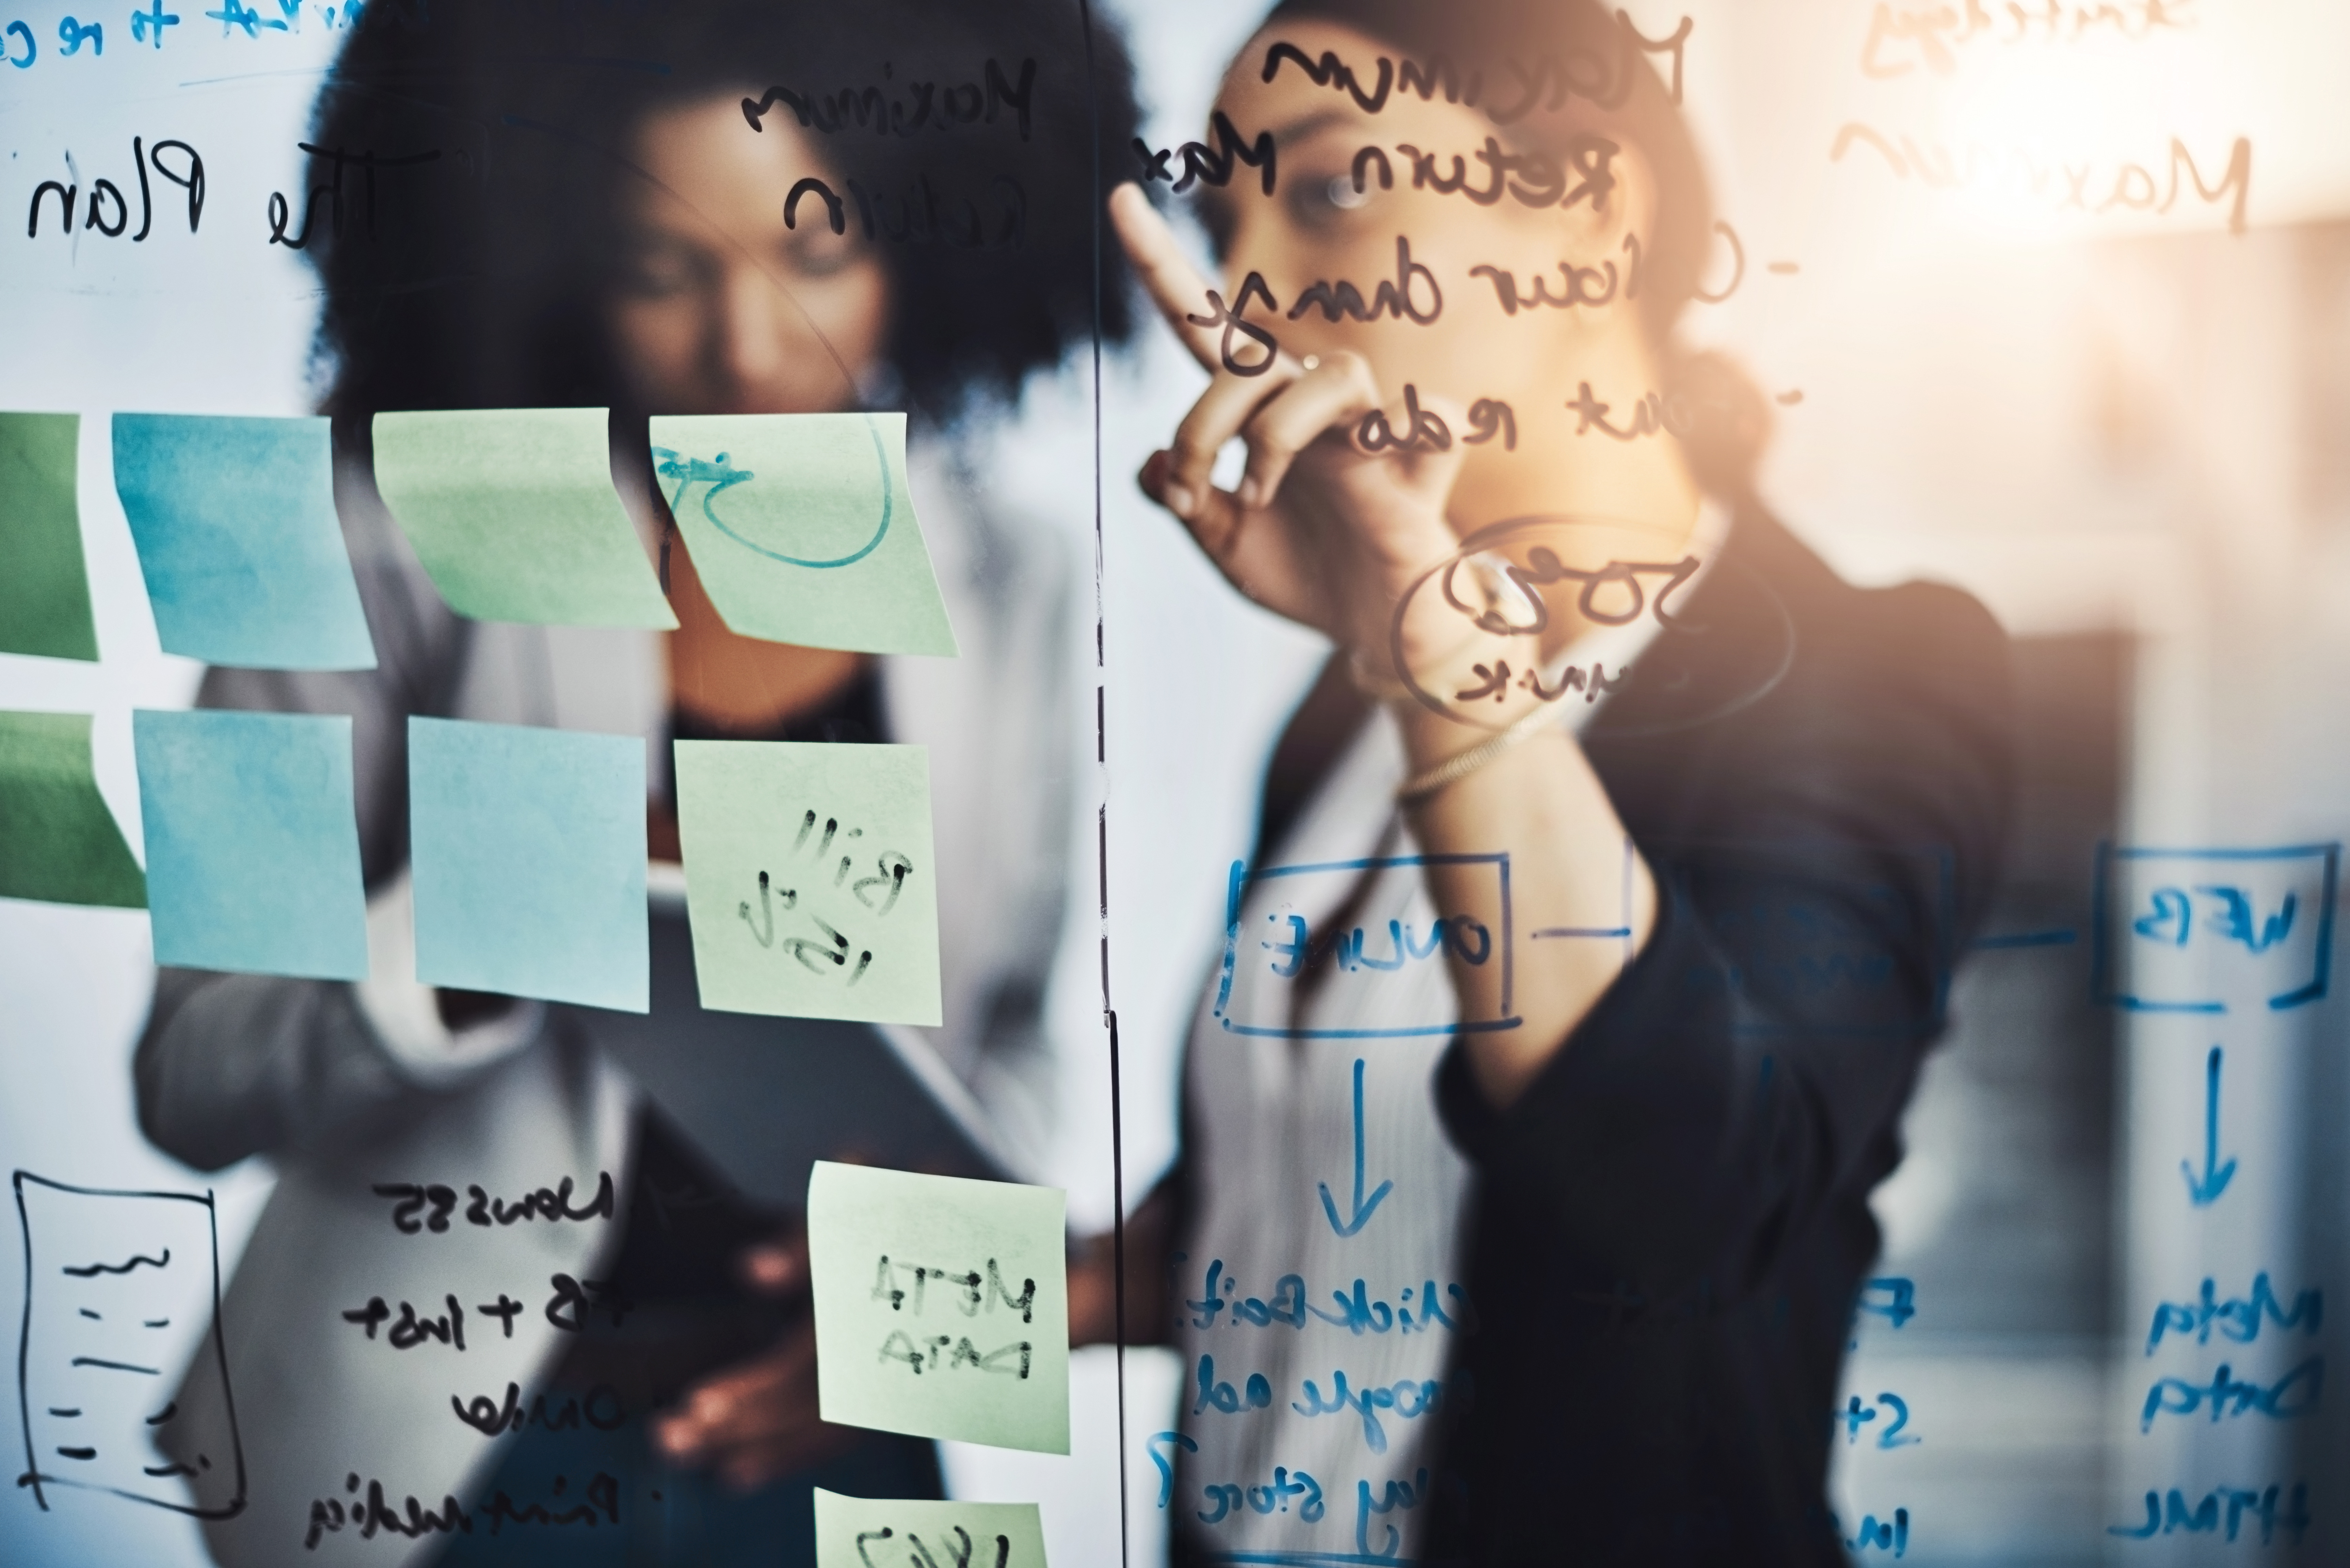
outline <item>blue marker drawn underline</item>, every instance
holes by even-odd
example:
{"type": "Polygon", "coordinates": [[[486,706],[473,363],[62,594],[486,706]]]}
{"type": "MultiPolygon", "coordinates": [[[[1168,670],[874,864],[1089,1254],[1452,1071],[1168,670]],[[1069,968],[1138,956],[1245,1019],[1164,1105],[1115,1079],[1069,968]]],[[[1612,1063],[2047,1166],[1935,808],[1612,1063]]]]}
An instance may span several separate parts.
{"type": "MultiPolygon", "coordinates": [[[[832,569],[850,566],[870,555],[885,539],[894,514],[894,490],[886,452],[873,421],[868,414],[864,421],[876,454],[880,483],[880,520],[872,536],[858,550],[837,558],[821,560],[798,557],[765,547],[736,532],[715,513],[712,504],[721,491],[754,477],[749,471],[723,471],[725,454],[720,453],[717,469],[694,459],[688,459],[676,493],[670,500],[673,514],[687,489],[696,483],[710,483],[701,506],[706,519],[728,537],[757,554],[782,563],[812,569],[832,569]]],[[[656,448],[656,456],[668,455],[672,461],[660,464],[663,477],[678,477],[681,465],[674,462],[676,453],[656,448]]]]}

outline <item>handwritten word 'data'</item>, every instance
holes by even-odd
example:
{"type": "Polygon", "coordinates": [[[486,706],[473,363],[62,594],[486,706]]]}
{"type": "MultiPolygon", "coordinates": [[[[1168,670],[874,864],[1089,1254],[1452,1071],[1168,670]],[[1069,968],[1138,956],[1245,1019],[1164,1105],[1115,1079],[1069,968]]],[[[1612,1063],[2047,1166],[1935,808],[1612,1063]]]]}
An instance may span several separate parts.
{"type": "Polygon", "coordinates": [[[1206,1270],[1201,1298],[1183,1298],[1182,1306],[1193,1314],[1191,1325],[1201,1330],[1218,1326],[1220,1318],[1230,1327],[1282,1325],[1303,1330],[1310,1317],[1347,1329],[1351,1334],[1427,1332],[1433,1325],[1462,1333],[1474,1332],[1475,1317],[1465,1289],[1456,1282],[1446,1286],[1446,1297],[1452,1303],[1450,1312],[1440,1303],[1435,1281],[1426,1279],[1419,1287],[1404,1286],[1396,1303],[1369,1297],[1365,1279],[1355,1279],[1351,1292],[1332,1290],[1335,1313],[1309,1304],[1307,1285],[1300,1274],[1285,1274],[1277,1279],[1271,1302],[1241,1294],[1236,1278],[1225,1275],[1222,1261],[1214,1260],[1206,1270]]]}
{"type": "Polygon", "coordinates": [[[2140,42],[2162,31],[2191,27],[2191,0],[2046,0],[2029,5],[2009,0],[1998,8],[2011,25],[2002,28],[1982,0],[1961,0],[1958,5],[1936,0],[1925,5],[1877,4],[1859,57],[1863,74],[1880,79],[1908,75],[1920,62],[1936,74],[1950,75],[1955,68],[1957,48],[1981,41],[2011,46],[2032,42],[2062,43],[2102,36],[2140,42]]]}
{"type": "Polygon", "coordinates": [[[983,1373],[1009,1375],[1024,1381],[1031,1375],[1034,1342],[1022,1341],[1003,1345],[993,1351],[981,1351],[970,1338],[941,1334],[919,1341],[901,1330],[892,1331],[878,1353],[881,1361],[905,1363],[916,1376],[941,1371],[941,1355],[945,1355],[944,1370],[951,1371],[966,1366],[983,1373]]]}
{"type": "MultiPolygon", "coordinates": [[[[591,1219],[610,1220],[614,1212],[615,1192],[610,1174],[600,1172],[597,1193],[583,1208],[572,1208],[573,1179],[565,1176],[556,1188],[542,1188],[512,1204],[490,1198],[480,1185],[469,1185],[465,1190],[470,1199],[463,1215],[467,1223],[481,1227],[504,1226],[532,1220],[584,1221],[591,1219]]],[[[457,1199],[454,1189],[442,1184],[376,1184],[371,1189],[376,1196],[394,1200],[391,1222],[403,1234],[447,1232],[457,1199]],[[416,1216],[429,1205],[431,1212],[421,1221],[416,1216]]]]}
{"type": "MultiPolygon", "coordinates": [[[[485,1522],[494,1536],[506,1525],[619,1525],[620,1481],[598,1470],[584,1487],[584,1502],[566,1506],[568,1478],[556,1475],[549,1494],[553,1501],[517,1505],[504,1490],[469,1511],[452,1496],[444,1497],[440,1510],[425,1509],[412,1494],[406,1499],[404,1513],[387,1503],[380,1480],[369,1480],[365,1495],[348,1503],[334,1498],[313,1500],[305,1537],[305,1548],[314,1550],[324,1535],[355,1528],[360,1539],[372,1540],[380,1532],[412,1540],[433,1534],[472,1533],[477,1519],[485,1522]]],[[[358,1495],[361,1481],[355,1472],[346,1476],[346,1491],[358,1495]]]]}
{"type": "MultiPolygon", "coordinates": [[[[140,221],[132,242],[144,242],[151,232],[154,208],[150,171],[186,192],[186,216],[191,235],[198,232],[205,199],[205,171],[203,159],[188,142],[175,139],[160,140],[150,147],[136,135],[133,139],[134,167],[140,202],[140,221]],[[184,166],[176,171],[162,160],[167,149],[184,155],[184,166]]],[[[46,197],[55,194],[55,209],[62,218],[58,232],[71,237],[78,210],[83,214],[82,227],[110,238],[121,236],[130,226],[130,208],[121,188],[112,179],[99,178],[91,184],[87,202],[82,202],[78,174],[68,182],[48,180],[36,185],[27,210],[26,237],[37,237],[46,197]]]]}
{"type": "Polygon", "coordinates": [[[2191,1416],[2207,1409],[2213,1425],[2224,1418],[2257,1415],[2277,1420],[2295,1419],[2312,1413],[2321,1400],[2324,1366],[2323,1356],[2313,1356],[2301,1363],[2271,1386],[2235,1378],[2230,1366],[2221,1364],[2207,1386],[2172,1376],[2159,1379],[2150,1388],[2141,1412],[2141,1432],[2150,1431],[2159,1416],[2166,1414],[2191,1416]]]}
{"type": "Polygon", "coordinates": [[[1387,450],[1442,452],[1450,450],[1453,441],[1451,431],[1440,416],[1419,407],[1415,385],[1408,383],[1405,388],[1405,433],[1399,435],[1393,431],[1383,410],[1374,408],[1364,415],[1355,432],[1357,442],[1365,452],[1375,453],[1387,450]]]}
{"type": "Polygon", "coordinates": [[[1683,50],[1694,23],[1685,16],[1673,34],[1653,40],[1641,33],[1619,8],[1611,48],[1583,44],[1561,52],[1499,61],[1491,93],[1485,71],[1472,68],[1463,81],[1442,56],[1423,61],[1378,57],[1374,86],[1366,91],[1359,75],[1334,51],[1326,51],[1316,59],[1285,39],[1269,44],[1261,74],[1263,82],[1273,82],[1285,65],[1294,67],[1315,85],[1345,93],[1367,114],[1380,113],[1393,90],[1417,95],[1425,103],[1440,89],[1447,102],[1482,109],[1496,125],[1509,125],[1538,109],[1555,112],[1576,96],[1603,108],[1619,108],[1631,92],[1644,55],[1668,55],[1672,63],[1669,90],[1673,102],[1680,102],[1683,50]]]}
{"type": "MultiPolygon", "coordinates": [[[[997,59],[985,60],[980,80],[951,85],[931,81],[890,82],[889,93],[882,87],[846,88],[830,95],[775,86],[760,99],[743,98],[740,108],[754,132],[764,132],[764,119],[779,103],[791,109],[800,125],[828,135],[865,130],[882,136],[912,137],[926,130],[942,134],[978,124],[995,124],[1000,110],[1011,110],[1020,140],[1030,140],[1032,99],[1037,64],[1033,57],[1021,61],[1016,86],[997,59]]],[[[885,80],[894,75],[890,67],[884,67],[885,80]]]]}
{"type": "Polygon", "coordinates": [[[2210,1490],[2191,1509],[2182,1488],[2169,1488],[2166,1498],[2150,1490],[2144,1494],[2146,1519],[2141,1525],[2108,1525],[2106,1534],[2122,1539],[2145,1540],[2178,1533],[2223,1533],[2226,1542],[2237,1541],[2248,1515],[2258,1522],[2262,1545],[2270,1545],[2280,1524],[2287,1531],[2287,1543],[2297,1547],[2310,1524],[2306,1483],[2296,1482],[2288,1495],[2274,1482],[2260,1491],[2228,1488],[2210,1490]]]}
{"type": "Polygon", "coordinates": [[[1854,145],[1864,143],[1876,150],[1897,180],[1915,179],[1931,192],[1987,188],[2052,203],[2054,211],[2102,215],[2118,211],[2169,213],[2186,186],[2208,205],[2230,197],[2229,232],[2243,233],[2251,165],[2251,142],[2242,136],[2235,139],[2218,184],[2207,184],[2194,157],[2183,140],[2174,137],[2169,143],[2167,182],[2139,162],[2123,162],[2111,168],[2109,182],[2097,161],[2046,163],[2034,154],[2019,150],[2002,151],[1973,140],[1958,155],[1946,146],[1924,148],[1905,133],[1898,144],[1873,128],[1855,120],[1840,127],[1831,146],[1830,161],[1840,162],[1854,145]]]}
{"type": "Polygon", "coordinates": [[[2198,1345],[2208,1345],[2215,1325],[2225,1338],[2240,1344],[2256,1341],[2264,1322],[2273,1323],[2280,1333],[2298,1328],[2314,1335],[2323,1324],[2323,1292],[2314,1288],[2297,1292],[2291,1311],[2285,1310],[2272,1288],[2269,1275],[2264,1272],[2256,1275],[2248,1296],[2217,1302],[2213,1279],[2202,1280],[2199,1300],[2188,1303],[2161,1303],[2156,1307],[2145,1353],[2153,1355],[2167,1335],[2194,1334],[2198,1345]]]}

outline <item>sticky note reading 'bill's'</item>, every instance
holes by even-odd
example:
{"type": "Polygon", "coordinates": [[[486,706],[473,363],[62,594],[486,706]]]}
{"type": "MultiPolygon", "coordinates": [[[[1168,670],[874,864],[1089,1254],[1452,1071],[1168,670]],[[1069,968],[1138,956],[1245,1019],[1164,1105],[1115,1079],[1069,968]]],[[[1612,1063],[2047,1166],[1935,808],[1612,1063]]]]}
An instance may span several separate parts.
{"type": "Polygon", "coordinates": [[[329,421],[323,418],[255,418],[117,413],[111,421],[115,485],[135,541],[162,649],[221,665],[284,670],[365,670],[377,660],[334,507],[329,421]]]}
{"type": "Polygon", "coordinates": [[[417,980],[426,984],[539,998],[641,1012],[649,1009],[649,951],[646,896],[645,754],[642,739],[413,717],[409,720],[411,864],[417,980]]]}
{"type": "Polygon", "coordinates": [[[650,421],[655,472],[703,586],[728,627],[738,634],[786,643],[868,652],[953,656],[957,650],[914,508],[906,470],[903,413],[662,416],[650,421]]]}
{"type": "Polygon", "coordinates": [[[681,741],[674,750],[679,822],[700,998],[704,1008],[791,1016],[937,1025],[941,1020],[937,901],[926,748],[906,745],[681,741]]]}
{"type": "Polygon", "coordinates": [[[55,902],[137,909],[146,904],[144,877],[96,784],[90,742],[91,715],[0,711],[0,897],[55,902]]]}
{"type": "Polygon", "coordinates": [[[0,651],[86,660],[99,659],[78,520],[77,466],[78,415],[0,412],[0,651]]]}
{"type": "Polygon", "coordinates": [[[1059,1454],[1069,1452],[1068,1355],[1064,1194],[1058,1189],[818,1162],[810,1176],[806,1218],[821,1416],[827,1421],[914,1435],[1059,1454]]]}
{"type": "Polygon", "coordinates": [[[861,1499],[832,1493],[819,1488],[814,1490],[817,1568],[1046,1568],[1040,1513],[1037,1504],[861,1499]]]}
{"type": "Polygon", "coordinates": [[[454,610],[472,618],[541,624],[673,628],[677,626],[651,565],[610,481],[607,411],[597,408],[378,413],[372,421],[377,485],[440,592],[454,610]]]}
{"type": "Polygon", "coordinates": [[[364,894],[354,807],[351,720],[346,716],[213,711],[138,711],[133,716],[155,955],[160,964],[324,979],[359,980],[369,973],[364,894]]]}

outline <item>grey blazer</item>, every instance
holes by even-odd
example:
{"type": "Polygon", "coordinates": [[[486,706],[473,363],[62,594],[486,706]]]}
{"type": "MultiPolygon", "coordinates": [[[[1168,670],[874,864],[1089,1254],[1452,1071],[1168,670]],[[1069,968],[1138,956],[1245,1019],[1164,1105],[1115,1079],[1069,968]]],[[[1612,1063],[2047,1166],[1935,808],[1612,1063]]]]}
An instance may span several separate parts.
{"type": "MultiPolygon", "coordinates": [[[[259,1153],[275,1158],[280,1179],[219,1309],[228,1376],[199,1359],[158,1442],[190,1469],[199,1504],[221,1509],[235,1495],[221,1441],[232,1400],[243,1448],[244,1507],[206,1526],[210,1549],[224,1565],[428,1559],[438,1534],[359,1542],[357,1515],[373,1481],[395,1513],[466,1502],[494,1468],[496,1445],[452,1417],[449,1399],[536,1388],[559,1347],[542,1302],[553,1275],[590,1276],[619,1239],[620,1221],[395,1231],[375,1182],[444,1180],[514,1200],[570,1177],[582,1202],[607,1172],[626,1193],[633,1091],[561,1008],[538,1009],[494,1046],[426,1062],[379,1026],[353,984],[164,969],[134,1064],[140,1126],[159,1148],[206,1170],[259,1153]],[[530,1307],[507,1322],[471,1317],[465,1353],[429,1337],[405,1349],[343,1314],[379,1297],[429,1318],[506,1293],[530,1307]]],[[[968,504],[969,476],[918,449],[910,477],[962,657],[883,660],[883,706],[891,738],[931,748],[945,1025],[924,1033],[989,1111],[1006,1149],[1036,1149],[1050,1128],[1053,1056],[1043,1028],[1044,994],[1066,910],[1066,863],[1076,842],[1075,574],[1065,543],[1042,529],[1009,528],[968,504]]],[[[351,716],[360,852],[371,895],[399,887],[406,859],[406,716],[413,713],[647,735],[655,789],[665,787],[665,684],[654,634],[465,622],[448,611],[359,465],[338,470],[337,500],[380,664],[361,673],[209,670],[200,705],[351,716]]]]}

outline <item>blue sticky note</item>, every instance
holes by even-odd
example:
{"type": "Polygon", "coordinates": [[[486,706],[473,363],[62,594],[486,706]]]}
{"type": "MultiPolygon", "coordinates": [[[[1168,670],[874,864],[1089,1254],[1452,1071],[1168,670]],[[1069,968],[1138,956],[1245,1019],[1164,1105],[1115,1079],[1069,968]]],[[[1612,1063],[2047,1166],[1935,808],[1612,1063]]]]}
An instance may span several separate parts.
{"type": "Polygon", "coordinates": [[[642,739],[413,717],[409,720],[411,845],[417,979],[425,983],[645,1012],[650,1009],[646,886],[646,758],[642,739]]]}
{"type": "Polygon", "coordinates": [[[160,964],[322,979],[359,980],[369,973],[365,904],[354,805],[351,719],[345,716],[208,711],[133,712],[133,731],[147,857],[149,898],[156,960],[160,964]]]}
{"type": "Polygon", "coordinates": [[[284,670],[372,670],[377,661],[333,504],[329,421],[323,418],[260,418],[118,413],[112,419],[114,482],[136,545],[162,649],[217,665],[284,670]]]}

